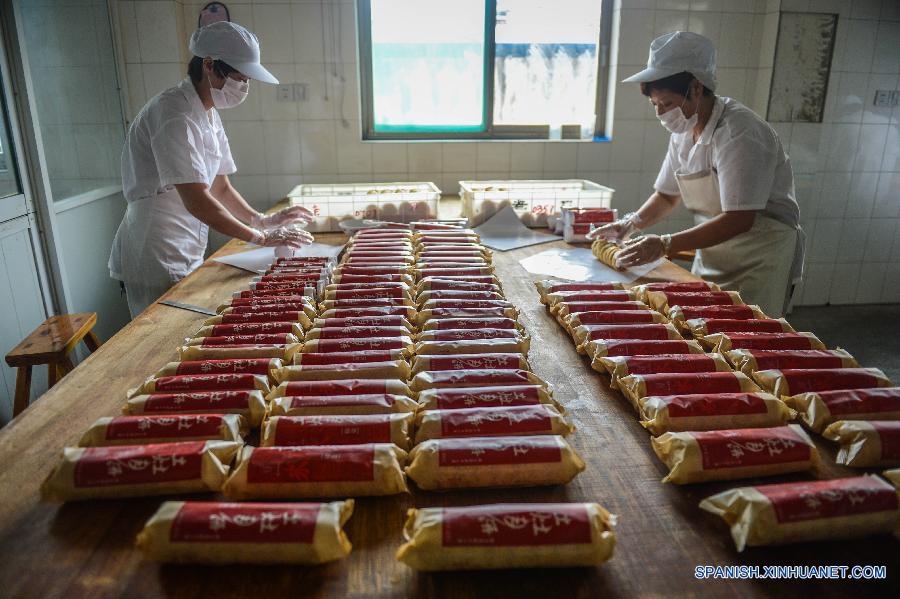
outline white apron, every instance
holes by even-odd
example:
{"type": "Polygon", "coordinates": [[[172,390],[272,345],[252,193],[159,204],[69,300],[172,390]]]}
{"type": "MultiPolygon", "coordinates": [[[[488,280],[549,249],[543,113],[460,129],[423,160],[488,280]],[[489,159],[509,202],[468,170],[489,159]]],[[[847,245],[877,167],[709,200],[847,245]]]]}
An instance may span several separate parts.
{"type": "MultiPolygon", "coordinates": [[[[805,236],[800,226],[792,227],[761,213],[757,213],[752,229],[717,245],[697,251],[692,268],[692,273],[707,281],[715,283],[726,289],[738,291],[747,304],[758,305],[770,317],[781,317],[786,310],[794,284],[801,279],[805,249],[805,236]]],[[[684,206],[693,212],[696,225],[705,222],[721,213],[721,198],[717,174],[710,168],[701,172],[690,174],[675,173],[684,206]]]]}

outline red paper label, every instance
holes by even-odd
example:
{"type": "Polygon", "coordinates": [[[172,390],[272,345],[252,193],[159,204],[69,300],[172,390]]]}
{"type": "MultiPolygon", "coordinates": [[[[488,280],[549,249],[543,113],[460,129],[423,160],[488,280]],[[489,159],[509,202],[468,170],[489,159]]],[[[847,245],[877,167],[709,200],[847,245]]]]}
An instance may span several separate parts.
{"type": "Polygon", "coordinates": [[[817,350],[786,350],[782,351],[772,350],[749,350],[756,362],[758,370],[781,369],[818,369],[841,368],[843,363],[841,358],[829,351],[817,350]]]}
{"type": "Polygon", "coordinates": [[[615,210],[607,208],[591,208],[587,209],[581,209],[571,210],[567,213],[571,215],[572,222],[577,223],[583,223],[592,224],[610,222],[614,222],[616,215],[615,210]]]}
{"type": "Polygon", "coordinates": [[[484,387],[475,387],[460,389],[454,389],[446,388],[429,391],[435,397],[437,408],[444,410],[478,407],[498,407],[532,405],[541,403],[539,397],[540,387],[536,385],[523,385],[500,388],[484,387]]]}
{"type": "Polygon", "coordinates": [[[514,330],[516,327],[516,321],[510,318],[488,318],[478,319],[450,318],[436,321],[438,330],[457,329],[474,329],[478,328],[495,329],[505,329],[514,330]]]}
{"type": "Polygon", "coordinates": [[[360,416],[313,416],[295,417],[283,416],[278,418],[276,426],[275,443],[280,446],[315,445],[343,445],[367,443],[391,443],[391,423],[389,415],[362,415],[360,416]]]}
{"type": "Polygon", "coordinates": [[[580,314],[613,310],[624,310],[647,309],[645,305],[640,302],[632,300],[626,301],[608,301],[586,302],[574,302],[562,301],[557,304],[562,309],[564,307],[569,314],[579,313],[580,314]]]}
{"type": "Polygon", "coordinates": [[[474,300],[455,299],[451,300],[427,300],[426,305],[431,308],[446,308],[459,309],[482,308],[510,308],[514,307],[510,302],[503,300],[474,300]]]}
{"type": "Polygon", "coordinates": [[[371,327],[363,327],[326,327],[315,329],[318,331],[319,339],[350,339],[399,337],[404,337],[409,335],[409,330],[405,327],[398,326],[392,327],[377,326],[371,327]]]}
{"type": "Polygon", "coordinates": [[[152,394],[148,396],[143,406],[143,411],[149,413],[194,412],[222,412],[240,410],[246,411],[249,406],[250,391],[222,391],[218,392],[203,392],[180,394],[152,394]]]}
{"type": "Polygon", "coordinates": [[[470,387],[474,386],[515,385],[530,384],[527,371],[518,370],[467,370],[433,371],[428,372],[432,383],[435,387],[454,386],[470,387]]]}
{"type": "Polygon", "coordinates": [[[680,292],[667,290],[664,291],[669,306],[692,306],[715,305],[730,305],[734,303],[732,297],[726,292],[680,292]]]}
{"type": "Polygon", "coordinates": [[[284,344],[288,343],[287,334],[258,334],[256,335],[236,335],[207,337],[203,338],[202,347],[242,344],[252,344],[256,345],[265,344],[284,344]]]}
{"type": "Polygon", "coordinates": [[[443,439],[436,441],[439,445],[439,467],[476,466],[509,465],[536,463],[559,463],[562,458],[561,449],[554,436],[524,436],[520,437],[499,437],[490,439],[478,438],[443,439]]]}
{"type": "Polygon", "coordinates": [[[377,298],[405,298],[405,290],[400,288],[386,289],[372,288],[374,289],[342,290],[333,291],[334,299],[377,298]]]}
{"type": "MultiPolygon", "coordinates": [[[[277,314],[286,312],[289,313],[300,313],[310,306],[300,303],[282,303],[270,303],[246,305],[231,305],[231,311],[227,315],[231,316],[239,314],[248,314],[273,312],[277,314]]],[[[291,320],[298,320],[296,318],[291,320]]],[[[222,316],[226,316],[224,313],[222,316]]]]}
{"type": "Polygon", "coordinates": [[[587,223],[583,224],[578,223],[576,224],[572,224],[571,227],[572,234],[582,236],[586,235],[591,229],[591,224],[587,223]]]}
{"type": "Polygon", "coordinates": [[[810,337],[797,333],[739,333],[728,333],[727,336],[730,340],[732,349],[768,349],[777,350],[807,350],[813,348],[810,337]]]}
{"type": "Polygon", "coordinates": [[[843,389],[857,389],[878,387],[879,379],[864,369],[852,368],[830,370],[814,369],[804,369],[782,370],[782,374],[789,386],[790,393],[794,395],[807,392],[843,389]]]}
{"type": "Polygon", "coordinates": [[[669,338],[670,330],[665,324],[621,325],[602,325],[584,325],[587,329],[590,340],[605,339],[627,339],[650,340],[665,340],[669,338]]]}
{"type": "Polygon", "coordinates": [[[629,374],[679,373],[689,373],[712,372],[716,371],[716,362],[706,354],[677,354],[675,355],[641,356],[632,356],[625,359],[629,374]]]}
{"type": "Polygon", "coordinates": [[[117,440],[140,439],[193,437],[214,438],[219,436],[219,430],[223,423],[223,417],[218,414],[201,414],[197,415],[151,416],[122,416],[113,418],[107,425],[105,437],[109,441],[117,440]]]}
{"type": "Polygon", "coordinates": [[[333,482],[342,481],[374,481],[374,457],[375,447],[369,443],[365,445],[333,445],[294,447],[261,447],[253,449],[247,469],[247,479],[249,483],[333,482]]]}
{"type": "Polygon", "coordinates": [[[293,332],[294,322],[290,321],[284,322],[259,322],[235,324],[230,324],[214,325],[212,328],[212,336],[254,335],[261,334],[285,334],[293,332]]]}
{"type": "Polygon", "coordinates": [[[390,408],[394,405],[397,396],[389,394],[359,394],[357,395],[340,395],[332,396],[328,395],[316,396],[296,396],[290,397],[290,409],[296,409],[322,407],[349,407],[374,406],[386,408],[390,408]]]}
{"type": "Polygon", "coordinates": [[[187,375],[221,373],[244,373],[262,375],[267,375],[271,361],[270,357],[260,359],[234,359],[187,361],[178,363],[176,371],[176,375],[187,375]]]}
{"type": "Polygon", "coordinates": [[[498,291],[499,288],[496,285],[488,283],[474,283],[459,281],[445,280],[447,281],[433,281],[428,284],[428,289],[434,291],[445,291],[461,289],[467,290],[486,291],[498,291]]]}
{"type": "Polygon", "coordinates": [[[443,508],[442,529],[443,547],[473,546],[480,547],[533,546],[585,544],[591,543],[591,528],[589,514],[584,504],[535,504],[508,506],[500,505],[474,506],[463,508],[443,508]]]}
{"type": "Polygon", "coordinates": [[[174,519],[170,533],[170,542],[235,543],[287,543],[312,544],[321,503],[235,503],[213,502],[188,502],[183,505],[174,519]]]}
{"type": "Polygon", "coordinates": [[[426,332],[432,340],[441,341],[456,341],[486,339],[518,339],[521,337],[516,329],[504,329],[480,328],[478,329],[451,329],[430,331],[426,332]]]}
{"type": "Polygon", "coordinates": [[[628,301],[633,299],[629,293],[619,290],[586,290],[582,291],[564,291],[555,293],[554,295],[559,295],[561,300],[566,302],[589,301],[628,301]]]}
{"type": "Polygon", "coordinates": [[[297,354],[300,364],[304,366],[311,365],[329,365],[353,363],[366,363],[392,361],[397,360],[400,355],[394,350],[384,350],[381,351],[341,352],[321,353],[305,353],[297,354]]]}
{"type": "Polygon", "coordinates": [[[705,321],[707,333],[739,331],[760,332],[783,332],[783,327],[780,321],[773,319],[741,319],[719,318],[710,318],[705,321]]]}
{"type": "Polygon", "coordinates": [[[317,323],[321,323],[323,328],[371,327],[405,327],[405,319],[403,315],[384,315],[382,316],[339,318],[321,318],[317,320],[317,323]]]}
{"type": "Polygon", "coordinates": [[[691,353],[691,347],[686,341],[680,340],[676,340],[616,341],[612,340],[605,343],[606,353],[607,356],[631,356],[644,355],[671,354],[680,353],[687,354],[691,353]]]}
{"type": "Polygon", "coordinates": [[[688,307],[683,307],[681,310],[683,318],[687,320],[701,318],[706,318],[713,319],[717,318],[736,319],[755,319],[756,315],[750,307],[746,305],[710,305],[712,306],[688,307]]]}
{"type": "Polygon", "coordinates": [[[668,408],[668,413],[670,418],[756,414],[763,414],[767,412],[766,402],[758,395],[751,393],[711,393],[709,394],[695,394],[666,396],[661,398],[668,408]]]}
{"type": "Polygon", "coordinates": [[[898,509],[898,499],[896,489],[891,485],[874,476],[855,477],[821,481],[778,484],[758,486],[754,488],[767,497],[773,506],[778,522],[783,524],[794,522],[884,511],[893,511],[898,509]]]}
{"type": "MultiPolygon", "coordinates": [[[[256,311],[258,312],[238,313],[228,313],[221,316],[223,325],[237,325],[253,323],[257,323],[257,329],[261,332],[275,333],[282,332],[291,332],[289,324],[297,322],[300,318],[300,311],[256,311]],[[284,330],[276,330],[266,331],[264,326],[273,327],[285,327],[283,323],[287,323],[288,327],[284,330]]],[[[237,329],[234,333],[224,333],[224,335],[239,333],[241,329],[237,329]]],[[[252,330],[248,332],[258,332],[252,330]]]]}
{"type": "Polygon", "coordinates": [[[197,479],[201,478],[202,456],[206,443],[202,441],[188,442],[86,448],[74,467],[74,487],[92,487],[159,483],[197,479]]]}
{"type": "Polygon", "coordinates": [[[493,435],[510,435],[553,432],[550,415],[543,405],[527,406],[488,408],[477,408],[450,410],[440,413],[442,437],[486,436],[493,435]]]}
{"type": "Polygon", "coordinates": [[[317,349],[319,353],[338,352],[404,349],[411,343],[408,337],[373,337],[360,339],[349,338],[335,339],[318,339],[317,349]]]}
{"type": "Polygon", "coordinates": [[[613,283],[560,283],[551,285],[548,289],[548,293],[556,293],[566,291],[587,291],[591,290],[598,291],[609,291],[617,289],[613,283]]]}
{"type": "Polygon", "coordinates": [[[317,381],[291,381],[286,384],[285,396],[316,396],[339,395],[382,394],[387,393],[387,381],[379,379],[349,379],[345,380],[317,381]]]}
{"type": "Polygon", "coordinates": [[[155,379],[155,391],[161,393],[183,391],[194,391],[207,390],[211,391],[222,390],[255,389],[257,375],[237,373],[225,373],[221,374],[209,374],[166,376],[155,379]]]}
{"type": "Polygon", "coordinates": [[[348,299],[328,300],[334,308],[375,307],[404,306],[407,300],[399,298],[357,298],[353,299],[348,299]]]}
{"type": "Polygon", "coordinates": [[[818,392],[819,396],[828,409],[832,416],[866,413],[900,412],[900,387],[890,387],[888,388],[877,388],[858,390],[839,390],[818,392]]]}
{"type": "Polygon", "coordinates": [[[522,367],[522,356],[518,354],[471,354],[467,355],[427,356],[429,371],[467,370],[482,369],[491,369],[516,370],[522,367]]]}
{"type": "Polygon", "coordinates": [[[810,445],[788,426],[772,428],[759,428],[693,432],[689,433],[697,441],[703,461],[703,469],[733,468],[807,461],[811,455],[810,445]]]}
{"type": "Polygon", "coordinates": [[[396,316],[407,317],[412,309],[404,306],[385,306],[383,307],[357,308],[351,308],[335,309],[328,311],[329,315],[333,314],[334,319],[348,318],[369,317],[396,316]]]}
{"type": "Polygon", "coordinates": [[[626,309],[622,310],[594,311],[578,313],[578,318],[581,324],[628,323],[652,323],[655,312],[646,309],[632,310],[626,309]]]}
{"type": "Polygon", "coordinates": [[[699,373],[670,373],[641,375],[645,384],[647,396],[654,395],[670,395],[708,393],[732,393],[741,391],[741,386],[738,377],[732,372],[701,372],[699,373]]]}
{"type": "Polygon", "coordinates": [[[886,460],[891,460],[900,459],[900,421],[870,421],[869,423],[875,430],[878,434],[881,444],[881,459],[886,460]]]}

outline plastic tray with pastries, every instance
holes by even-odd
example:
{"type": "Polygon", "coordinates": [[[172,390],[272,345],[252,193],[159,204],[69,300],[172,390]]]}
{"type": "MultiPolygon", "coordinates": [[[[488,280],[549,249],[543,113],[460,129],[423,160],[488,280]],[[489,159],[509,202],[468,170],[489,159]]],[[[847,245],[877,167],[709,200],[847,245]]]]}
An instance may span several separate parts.
{"type": "Polygon", "coordinates": [[[629,339],[619,340],[602,339],[589,342],[586,346],[586,353],[592,357],[592,368],[602,373],[608,372],[600,360],[605,357],[616,356],[631,356],[669,354],[705,353],[703,349],[698,342],[691,340],[633,340],[629,339]]]}
{"type": "Polygon", "coordinates": [[[414,414],[398,412],[385,414],[345,415],[272,416],[262,425],[261,446],[351,445],[370,443],[392,443],[404,450],[409,450],[414,414]]]}
{"type": "Polygon", "coordinates": [[[504,296],[500,293],[495,291],[465,290],[438,290],[436,291],[423,291],[417,294],[416,302],[421,305],[431,300],[505,300],[504,296]]]}
{"type": "Polygon", "coordinates": [[[784,318],[774,319],[759,319],[699,318],[685,321],[682,327],[688,330],[696,337],[703,337],[714,333],[727,332],[754,332],[769,333],[794,332],[793,328],[784,318]]]}
{"type": "Polygon", "coordinates": [[[529,349],[528,339],[524,337],[514,338],[475,339],[452,341],[434,341],[428,340],[416,342],[415,349],[415,355],[439,355],[489,353],[520,353],[527,356],[529,349]]]}
{"type": "Polygon", "coordinates": [[[341,308],[362,308],[379,307],[404,306],[414,308],[415,304],[410,298],[354,298],[352,299],[328,300],[320,301],[319,308],[320,312],[341,308]]]}
{"type": "Polygon", "coordinates": [[[681,292],[649,291],[646,300],[652,308],[665,314],[675,307],[723,305],[745,305],[738,292],[733,291],[703,292],[681,292]]]}
{"type": "Polygon", "coordinates": [[[515,318],[502,317],[468,318],[444,318],[434,319],[424,322],[421,328],[422,332],[431,331],[453,329],[479,329],[483,328],[492,329],[498,329],[517,330],[524,333],[524,329],[515,318]]]}
{"type": "Polygon", "coordinates": [[[704,281],[689,281],[685,282],[663,281],[635,285],[631,288],[642,301],[647,301],[647,294],[652,291],[685,292],[698,292],[719,291],[721,290],[717,284],[704,281]]]}
{"type": "MultiPolygon", "coordinates": [[[[273,335],[292,334],[299,340],[304,339],[304,326],[298,322],[288,321],[274,322],[268,322],[237,324],[203,325],[193,334],[193,338],[216,338],[253,335],[273,335]]],[[[307,319],[306,326],[311,326],[312,322],[307,319]]]]}
{"type": "Polygon", "coordinates": [[[171,415],[194,414],[237,414],[243,417],[249,427],[254,428],[260,425],[266,414],[267,408],[265,397],[261,391],[242,390],[244,391],[215,391],[140,395],[129,398],[122,408],[124,415],[171,415]]]}
{"type": "Polygon", "coordinates": [[[645,397],[638,400],[641,423],[652,435],[657,436],[667,432],[722,430],[728,429],[773,427],[785,425],[796,417],[796,412],[786,406],[784,402],[770,394],[761,392],[749,393],[708,393],[645,397]]]}
{"type": "Polygon", "coordinates": [[[891,382],[883,372],[876,368],[833,368],[831,369],[777,369],[757,371],[752,375],[755,382],[761,387],[779,397],[784,397],[796,395],[803,393],[849,389],[862,389],[880,387],[891,387],[891,382]]]}
{"type": "Polygon", "coordinates": [[[415,347],[412,339],[407,336],[394,337],[347,338],[327,339],[312,339],[305,342],[301,350],[304,353],[316,353],[339,352],[397,350],[401,350],[406,356],[412,355],[415,347]]]}
{"type": "Polygon", "coordinates": [[[865,421],[860,420],[842,420],[830,424],[822,433],[823,437],[839,444],[838,452],[835,459],[836,463],[847,466],[861,468],[900,466],[900,421],[894,420],[865,421]]]}
{"type": "Polygon", "coordinates": [[[286,366],[276,372],[275,377],[276,382],[353,379],[407,379],[410,375],[410,365],[404,358],[390,361],[314,365],[304,364],[286,366]]]}
{"type": "Polygon", "coordinates": [[[356,363],[366,363],[392,361],[404,359],[406,353],[401,349],[390,349],[386,350],[374,350],[351,352],[302,352],[295,355],[293,365],[326,365],[356,363]]]}
{"type": "Polygon", "coordinates": [[[639,399],[653,395],[669,395],[707,393],[727,393],[756,392],[761,391],[760,387],[750,378],[741,373],[733,372],[705,372],[701,373],[668,373],[632,375],[619,379],[619,388],[637,410],[639,399]]]}
{"type": "Polygon", "coordinates": [[[433,320],[456,319],[480,320],[487,318],[506,318],[516,320],[519,314],[517,307],[512,306],[500,307],[472,308],[466,307],[448,307],[428,309],[418,312],[416,321],[422,330],[432,330],[424,328],[428,322],[433,320]]]}
{"type": "Polygon", "coordinates": [[[550,405],[562,414],[566,410],[555,401],[547,388],[542,385],[511,385],[500,387],[478,387],[438,388],[421,391],[418,395],[418,406],[420,411],[429,410],[452,410],[485,407],[500,407],[550,405]]]}
{"type": "Polygon", "coordinates": [[[367,316],[359,317],[317,317],[313,323],[313,329],[330,328],[363,327],[400,327],[405,328],[408,334],[415,330],[410,321],[403,315],[396,315],[367,316]]]}
{"type": "Polygon", "coordinates": [[[251,564],[318,564],[341,559],[349,555],[352,547],[342,527],[352,515],[354,502],[350,500],[322,503],[250,503],[165,501],[147,522],[137,537],[137,546],[148,560],[160,562],[218,564],[246,563],[251,564]]]}
{"type": "Polygon", "coordinates": [[[586,302],[578,301],[562,301],[557,303],[550,312],[555,315],[558,322],[563,323],[567,317],[575,313],[594,312],[601,312],[613,310],[649,310],[649,306],[642,302],[637,300],[629,300],[627,301],[590,301],[586,302]]]}
{"type": "Polygon", "coordinates": [[[333,326],[325,319],[326,326],[313,328],[308,331],[306,337],[306,341],[317,339],[349,339],[400,337],[410,337],[410,330],[405,326],[333,326]]]}
{"type": "Polygon", "coordinates": [[[243,417],[238,414],[208,413],[204,414],[146,415],[125,415],[113,417],[103,417],[95,421],[85,432],[78,443],[79,447],[99,447],[103,446],[148,444],[187,441],[214,440],[242,442],[242,435],[247,434],[247,426],[243,417]]]}
{"type": "Polygon", "coordinates": [[[410,388],[416,393],[428,389],[455,387],[475,387],[521,385],[539,385],[550,390],[549,384],[534,373],[526,370],[494,369],[462,369],[460,370],[441,370],[420,372],[413,376],[409,383],[410,388]]]}
{"type": "Polygon", "coordinates": [[[611,558],[615,544],[615,517],[597,503],[574,503],[536,504],[532,503],[413,509],[409,510],[404,528],[405,543],[397,550],[397,559],[414,569],[424,571],[595,566],[611,558]]]}
{"type": "Polygon", "coordinates": [[[220,491],[228,473],[230,463],[242,444],[238,442],[218,441],[187,441],[168,443],[98,447],[65,447],[62,458],[41,485],[41,500],[59,502],[92,499],[136,497],[169,494],[211,492],[220,491]]]}
{"type": "Polygon", "coordinates": [[[184,361],[180,362],[169,362],[157,371],[154,376],[157,378],[167,376],[206,374],[237,374],[242,373],[271,376],[273,372],[283,366],[283,361],[277,358],[261,358],[243,359],[236,359],[184,361]]]}
{"type": "Polygon", "coordinates": [[[402,468],[407,456],[405,451],[390,443],[373,443],[356,445],[333,445],[290,447],[243,447],[236,463],[222,490],[226,498],[236,500],[259,498],[322,498],[389,495],[408,492],[402,468]]]}
{"type": "Polygon", "coordinates": [[[578,290],[560,291],[551,293],[546,296],[547,303],[552,314],[557,311],[557,305],[563,302],[567,303],[580,302],[615,302],[638,301],[635,293],[630,290],[620,289],[618,290],[578,290]]]}
{"type": "Polygon", "coordinates": [[[276,386],[266,399],[271,401],[278,397],[299,396],[328,396],[374,394],[402,395],[414,399],[414,395],[404,380],[396,379],[345,379],[341,380],[301,381],[291,381],[283,382],[276,386]]]}
{"type": "Polygon", "coordinates": [[[182,345],[178,350],[179,359],[183,361],[215,360],[228,359],[278,358],[285,362],[290,362],[295,354],[301,351],[302,344],[298,342],[290,344],[239,344],[206,346],[198,345],[182,345]]]}
{"type": "Polygon", "coordinates": [[[594,291],[617,290],[624,289],[620,282],[565,282],[554,280],[537,280],[534,284],[540,297],[541,303],[548,304],[547,297],[550,294],[565,291],[594,291]]]}
{"type": "Polygon", "coordinates": [[[502,285],[497,277],[493,275],[476,275],[474,276],[463,276],[441,277],[430,276],[419,279],[415,289],[417,293],[430,290],[452,289],[457,284],[461,283],[479,285],[494,285],[502,290],[502,285]]]}
{"type": "Polygon", "coordinates": [[[388,316],[401,316],[411,323],[416,322],[417,314],[416,308],[409,306],[382,306],[380,307],[365,307],[341,308],[326,310],[319,314],[316,320],[338,318],[336,319],[349,318],[378,318],[388,316]]]}
{"type": "Polygon", "coordinates": [[[736,349],[800,350],[825,350],[826,346],[812,332],[759,333],[749,332],[736,332],[732,333],[716,333],[702,337],[698,340],[706,347],[720,353],[724,353],[736,349]]]}
{"type": "Polygon", "coordinates": [[[410,453],[406,474],[423,490],[432,490],[466,488],[510,487],[557,485],[567,483],[585,469],[584,461],[562,436],[548,435],[509,437],[474,437],[429,440],[416,445],[410,453]]]}
{"type": "Polygon", "coordinates": [[[419,406],[414,400],[407,396],[383,393],[370,393],[368,394],[342,395],[324,395],[288,396],[274,397],[271,402],[271,416],[326,416],[384,414],[410,414],[415,412],[419,406]]]}
{"type": "Polygon", "coordinates": [[[802,422],[815,432],[820,432],[831,423],[841,420],[900,420],[900,387],[822,391],[798,394],[784,399],[788,406],[796,410],[802,422]]]}
{"type": "Polygon", "coordinates": [[[781,369],[793,369],[798,368],[811,369],[854,368],[860,367],[858,363],[849,353],[842,349],[830,350],[772,350],[738,349],[727,352],[725,356],[735,369],[743,372],[749,376],[754,372],[762,370],[781,369]]]}
{"type": "Polygon", "coordinates": [[[711,319],[738,319],[747,320],[768,318],[758,306],[752,305],[712,305],[708,306],[673,306],[667,313],[669,319],[680,327],[686,327],[686,321],[702,318],[711,319]]]}
{"type": "Polygon", "coordinates": [[[784,425],[779,427],[676,432],[668,432],[651,439],[653,450],[670,471],[662,481],[678,484],[685,484],[768,476],[814,470],[819,466],[819,455],[816,446],[799,425],[784,425]]]}
{"type": "Polygon", "coordinates": [[[857,477],[751,486],[730,489],[704,499],[699,506],[703,510],[722,517],[729,526],[737,551],[743,551],[745,547],[821,541],[831,539],[848,539],[890,533],[900,524],[900,502],[897,489],[877,476],[867,475],[857,477]]]}
{"type": "Polygon", "coordinates": [[[215,374],[200,374],[165,376],[157,378],[152,376],[147,379],[138,387],[128,392],[128,397],[164,393],[186,393],[200,391],[257,390],[266,395],[270,390],[268,376],[246,373],[217,373],[215,374]]]}
{"type": "Polygon", "coordinates": [[[592,253],[595,258],[610,268],[617,269],[616,263],[616,259],[619,253],[623,248],[616,243],[605,239],[599,239],[594,240],[591,246],[592,253]]]}
{"type": "Polygon", "coordinates": [[[462,437],[485,437],[539,435],[554,435],[567,436],[576,429],[550,404],[501,407],[479,407],[443,410],[421,410],[416,414],[415,444],[432,439],[462,437]]]}
{"type": "Polygon", "coordinates": [[[412,376],[424,371],[444,371],[477,370],[487,369],[492,370],[521,370],[525,371],[532,370],[526,356],[520,353],[508,353],[459,354],[453,355],[427,355],[417,356],[413,359],[411,372],[412,376]]]}
{"type": "Polygon", "coordinates": [[[383,282],[403,282],[409,285],[414,285],[414,278],[408,274],[374,274],[374,275],[351,273],[343,274],[337,273],[332,275],[332,283],[360,283],[383,282]]]}
{"type": "Polygon", "coordinates": [[[614,340],[618,339],[641,340],[679,340],[684,339],[671,323],[659,323],[657,324],[617,324],[613,325],[603,324],[596,324],[584,325],[574,328],[571,332],[578,354],[591,353],[592,343],[601,340],[614,340]]]}
{"type": "MultiPolygon", "coordinates": [[[[224,325],[237,326],[242,325],[250,329],[252,325],[261,325],[271,323],[279,323],[288,322],[298,324],[302,329],[309,328],[314,314],[310,314],[311,310],[282,309],[276,305],[271,305],[266,307],[278,308],[270,310],[248,311],[237,312],[226,311],[216,316],[212,316],[204,321],[204,326],[224,325]]],[[[234,310],[234,308],[228,308],[225,310],[234,310]]]]}
{"type": "Polygon", "coordinates": [[[733,370],[721,354],[682,353],[684,354],[670,354],[602,357],[596,358],[611,377],[611,388],[618,389],[618,380],[629,375],[638,375],[669,373],[683,373],[714,372],[718,371],[729,372],[733,370]]]}

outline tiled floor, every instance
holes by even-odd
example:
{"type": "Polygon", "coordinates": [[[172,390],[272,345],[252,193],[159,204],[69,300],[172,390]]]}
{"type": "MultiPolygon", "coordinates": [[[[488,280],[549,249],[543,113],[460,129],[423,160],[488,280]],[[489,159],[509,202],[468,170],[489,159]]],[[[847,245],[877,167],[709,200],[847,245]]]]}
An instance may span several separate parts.
{"type": "Polygon", "coordinates": [[[862,366],[880,368],[896,385],[900,385],[900,305],[867,305],[853,306],[797,307],[786,318],[797,331],[813,331],[829,348],[842,347],[853,355],[862,366]]]}

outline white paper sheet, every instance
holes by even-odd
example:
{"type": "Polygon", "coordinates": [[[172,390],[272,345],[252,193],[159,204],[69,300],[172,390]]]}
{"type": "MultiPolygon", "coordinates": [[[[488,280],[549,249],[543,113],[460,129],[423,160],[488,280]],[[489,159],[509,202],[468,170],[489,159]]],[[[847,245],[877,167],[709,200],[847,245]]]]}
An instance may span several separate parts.
{"type": "Polygon", "coordinates": [[[520,260],[520,264],[531,274],[545,275],[578,282],[589,281],[596,281],[630,283],[644,276],[663,263],[662,259],[648,264],[628,269],[623,272],[618,271],[607,266],[595,258],[589,249],[579,248],[560,248],[547,250],[533,256],[520,260]]]}
{"type": "Polygon", "coordinates": [[[482,224],[474,229],[480,236],[483,245],[496,250],[505,251],[560,240],[561,236],[538,232],[525,226],[516,213],[510,206],[506,206],[482,224]]]}
{"type": "MultiPolygon", "coordinates": [[[[214,259],[215,261],[244,270],[259,274],[263,273],[275,259],[274,248],[268,247],[259,247],[248,244],[252,249],[238,253],[214,259]]],[[[315,242],[295,251],[294,256],[299,257],[324,256],[336,258],[344,246],[323,244],[315,242]]]]}

